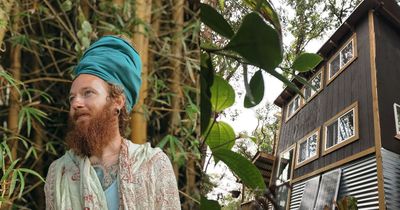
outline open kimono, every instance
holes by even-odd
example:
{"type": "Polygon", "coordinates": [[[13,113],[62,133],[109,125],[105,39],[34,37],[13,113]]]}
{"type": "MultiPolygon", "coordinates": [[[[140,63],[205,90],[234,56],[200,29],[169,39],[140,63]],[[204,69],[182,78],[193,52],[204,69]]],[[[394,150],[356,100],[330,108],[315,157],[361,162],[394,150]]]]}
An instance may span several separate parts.
{"type": "MultiPolygon", "coordinates": [[[[152,148],[149,143],[141,145],[135,144],[125,139],[122,144],[119,159],[119,171],[117,179],[116,188],[119,191],[114,190],[115,197],[113,202],[115,205],[115,200],[120,209],[128,210],[181,209],[176,179],[169,158],[158,148],[152,148]]],[[[88,157],[80,157],[76,155],[71,151],[67,151],[65,155],[53,162],[49,168],[45,186],[46,202],[46,209],[69,210],[108,209],[108,203],[112,202],[109,197],[113,190],[104,191],[95,170],[92,166],[88,157]]]]}

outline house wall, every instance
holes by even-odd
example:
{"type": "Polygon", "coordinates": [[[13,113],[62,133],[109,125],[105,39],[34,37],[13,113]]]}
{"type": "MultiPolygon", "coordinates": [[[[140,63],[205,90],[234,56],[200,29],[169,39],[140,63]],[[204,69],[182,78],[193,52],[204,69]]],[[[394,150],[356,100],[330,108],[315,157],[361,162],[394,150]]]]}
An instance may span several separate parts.
{"type": "MultiPolygon", "coordinates": [[[[341,167],[341,175],[338,195],[337,196],[337,200],[339,200],[346,196],[351,196],[357,199],[357,205],[358,209],[379,209],[378,191],[377,176],[377,170],[375,156],[371,155],[360,159],[356,160],[341,167]]],[[[291,197],[290,210],[295,210],[299,209],[300,204],[303,198],[305,184],[309,179],[302,181],[294,184],[292,188],[291,197]]],[[[390,209],[399,209],[397,208],[387,208],[390,209]]],[[[330,171],[325,172],[329,173],[330,171]]],[[[311,177],[310,179],[315,178],[311,177]]]]}
{"type": "MultiPolygon", "coordinates": [[[[309,102],[296,114],[288,121],[283,120],[281,130],[277,154],[283,151],[290,146],[295,143],[311,131],[322,125],[332,117],[358,100],[359,124],[359,139],[324,156],[321,156],[322,146],[322,138],[319,145],[320,147],[320,154],[319,158],[294,170],[293,178],[304,175],[367,149],[374,146],[371,84],[370,69],[370,51],[369,38],[368,17],[366,16],[354,27],[357,38],[357,49],[358,57],[337,77],[332,82],[326,86],[326,81],[327,67],[325,64],[325,73],[324,89],[313,99],[309,102]]],[[[352,34],[350,33],[344,37],[339,45],[337,51],[348,39],[352,34]]],[[[287,104],[283,108],[284,116],[286,116],[286,112],[287,104]]],[[[330,56],[335,55],[336,51],[330,54],[330,56]]],[[[327,57],[325,62],[329,60],[331,57],[327,57]]]]}
{"type": "Polygon", "coordinates": [[[395,30],[391,23],[377,14],[374,19],[376,43],[376,63],[377,75],[378,99],[380,123],[382,147],[393,152],[400,154],[400,140],[393,138],[396,134],[395,122],[393,104],[395,103],[400,104],[400,32],[395,30]]]}

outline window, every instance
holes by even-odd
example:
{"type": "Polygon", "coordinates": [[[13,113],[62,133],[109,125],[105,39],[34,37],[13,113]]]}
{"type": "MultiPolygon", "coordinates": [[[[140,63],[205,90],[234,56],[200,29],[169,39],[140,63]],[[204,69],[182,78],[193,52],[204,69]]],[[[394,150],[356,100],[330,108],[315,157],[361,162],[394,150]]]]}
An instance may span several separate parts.
{"type": "Polygon", "coordinates": [[[304,190],[301,200],[301,201],[299,209],[314,209],[314,205],[317,198],[318,192],[319,187],[320,175],[316,176],[317,177],[312,178],[305,183],[304,190]]]}
{"type": "Polygon", "coordinates": [[[353,35],[348,42],[343,46],[339,52],[335,54],[331,60],[329,61],[328,82],[326,83],[330,83],[333,79],[339,75],[341,71],[342,71],[355,59],[357,55],[356,48],[356,37],[357,36],[353,35]]]}
{"type": "Polygon", "coordinates": [[[281,209],[286,209],[288,203],[289,185],[288,185],[285,184],[278,187],[277,186],[276,195],[276,202],[278,205],[280,210],[281,209]]]}
{"type": "Polygon", "coordinates": [[[400,135],[400,105],[399,105],[395,103],[394,102],[394,107],[395,123],[396,131],[396,135],[400,135]]]}
{"type": "Polygon", "coordinates": [[[286,120],[288,120],[300,109],[301,105],[301,99],[299,95],[296,95],[288,105],[287,108],[287,115],[286,120]]]}
{"type": "Polygon", "coordinates": [[[337,169],[332,171],[331,171],[324,174],[322,176],[320,184],[317,198],[314,209],[323,209],[326,205],[331,208],[328,209],[335,209],[333,205],[334,201],[336,201],[339,187],[340,183],[341,173],[341,169],[337,169]]]}
{"type": "Polygon", "coordinates": [[[324,154],[328,153],[357,139],[358,139],[358,107],[357,102],[349,107],[332,118],[324,125],[324,130],[325,134],[324,141],[324,154]]]}
{"type": "Polygon", "coordinates": [[[282,184],[290,180],[291,179],[291,175],[294,153],[294,145],[288,149],[280,154],[279,160],[278,171],[276,178],[277,178],[276,183],[278,185],[282,184]]]}
{"type": "Polygon", "coordinates": [[[288,203],[288,197],[290,189],[289,184],[290,179],[291,180],[292,176],[292,172],[293,162],[294,158],[295,144],[294,144],[280,154],[279,158],[277,176],[276,174],[277,195],[276,199],[277,203],[281,208],[279,209],[286,209],[286,207],[288,203]]]}
{"type": "Polygon", "coordinates": [[[297,149],[298,149],[297,153],[296,168],[301,166],[309,162],[310,162],[318,157],[319,139],[320,128],[317,128],[317,129],[313,131],[298,142],[297,149]]]}
{"type": "Polygon", "coordinates": [[[305,102],[307,102],[311,100],[322,88],[323,87],[322,78],[323,78],[322,74],[323,70],[322,70],[316,74],[309,82],[316,90],[315,90],[310,87],[306,85],[303,90],[303,93],[305,102]]]}

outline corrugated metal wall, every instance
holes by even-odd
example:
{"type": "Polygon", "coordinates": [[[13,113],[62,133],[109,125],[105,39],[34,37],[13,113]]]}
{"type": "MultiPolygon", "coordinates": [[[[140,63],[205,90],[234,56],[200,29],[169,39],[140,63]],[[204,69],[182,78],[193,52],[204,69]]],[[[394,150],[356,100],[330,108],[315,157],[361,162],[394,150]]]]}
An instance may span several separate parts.
{"type": "Polygon", "coordinates": [[[304,190],[305,184],[307,181],[305,181],[298,183],[294,184],[292,188],[291,195],[290,210],[294,210],[299,209],[299,208],[303,194],[304,190]]]}
{"type": "Polygon", "coordinates": [[[383,148],[382,149],[383,170],[384,180],[384,185],[385,197],[387,209],[400,209],[400,166],[399,162],[400,158],[400,155],[387,150],[383,148]]]}
{"type": "MultiPolygon", "coordinates": [[[[379,209],[378,191],[377,178],[377,174],[376,161],[375,156],[370,156],[358,161],[342,167],[342,173],[339,190],[338,196],[338,200],[346,195],[350,195],[356,198],[358,202],[358,209],[361,210],[379,209]]],[[[290,209],[293,210],[298,209],[302,198],[306,181],[294,184],[292,189],[291,198],[290,209]]],[[[399,193],[400,191],[399,182],[397,182],[397,187],[391,191],[396,191],[397,194],[394,195],[398,201],[400,198],[399,193]]],[[[400,176],[400,166],[397,166],[398,170],[397,176],[400,176]]],[[[400,209],[397,205],[397,208],[387,208],[390,209],[400,209]]],[[[386,178],[385,181],[386,184],[386,178]]]]}
{"type": "Polygon", "coordinates": [[[342,176],[338,196],[338,200],[346,195],[354,196],[357,200],[357,205],[359,210],[379,209],[378,191],[376,159],[375,156],[370,156],[366,158],[351,164],[342,168],[342,176]]]}

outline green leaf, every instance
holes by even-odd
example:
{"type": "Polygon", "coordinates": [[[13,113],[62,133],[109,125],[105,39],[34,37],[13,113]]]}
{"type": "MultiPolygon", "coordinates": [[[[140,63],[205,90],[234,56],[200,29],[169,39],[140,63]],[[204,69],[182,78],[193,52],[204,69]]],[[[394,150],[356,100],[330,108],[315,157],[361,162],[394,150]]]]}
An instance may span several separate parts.
{"type": "Polygon", "coordinates": [[[280,39],[278,33],[262,19],[258,13],[252,12],[244,17],[241,25],[238,31],[228,44],[223,48],[226,50],[231,50],[236,52],[239,54],[253,65],[257,66],[265,70],[270,70],[274,69],[281,63],[282,59],[282,52],[280,39]]]}
{"type": "Polygon", "coordinates": [[[88,48],[90,45],[90,41],[88,37],[83,37],[81,41],[82,42],[82,46],[85,46],[83,47],[88,48]]]}
{"type": "Polygon", "coordinates": [[[293,74],[296,80],[297,80],[303,84],[304,85],[306,85],[310,87],[315,91],[317,91],[316,87],[312,85],[312,84],[302,77],[297,75],[293,74]]]}
{"type": "Polygon", "coordinates": [[[206,141],[207,145],[209,146],[211,150],[226,149],[230,150],[233,146],[235,142],[235,134],[233,128],[228,124],[224,122],[220,121],[221,122],[215,122],[211,129],[208,137],[206,141]]]}
{"type": "Polygon", "coordinates": [[[231,85],[225,80],[221,77],[217,75],[215,76],[214,77],[214,81],[212,86],[211,87],[211,102],[213,111],[218,112],[220,112],[229,107],[233,105],[235,100],[235,92],[231,85]]]}
{"type": "Polygon", "coordinates": [[[67,0],[63,2],[61,6],[61,9],[66,12],[70,11],[72,8],[72,2],[69,0],[67,0]]]}
{"type": "Polygon", "coordinates": [[[303,96],[303,94],[297,86],[290,81],[284,76],[274,70],[267,70],[268,74],[269,73],[276,78],[280,80],[287,86],[298,94],[302,96],[303,96]]]}
{"type": "Polygon", "coordinates": [[[250,84],[249,84],[252,97],[254,101],[250,100],[249,93],[246,94],[244,101],[244,107],[246,108],[250,108],[255,106],[261,102],[264,96],[264,82],[261,70],[260,70],[256,72],[250,81],[250,84]]]}
{"type": "Polygon", "coordinates": [[[11,195],[14,191],[16,183],[17,173],[18,172],[14,170],[12,175],[11,184],[10,182],[9,196],[11,196],[11,195]]]}
{"type": "Polygon", "coordinates": [[[39,176],[41,175],[37,173],[37,172],[30,169],[24,168],[19,168],[18,170],[22,172],[28,173],[33,175],[37,177],[44,182],[45,182],[45,181],[42,176],[39,176]]]}
{"type": "Polygon", "coordinates": [[[90,23],[86,20],[81,24],[81,25],[83,33],[87,35],[92,32],[92,28],[90,23]]]}
{"type": "Polygon", "coordinates": [[[243,0],[243,2],[247,5],[253,10],[259,12],[263,18],[272,24],[277,31],[281,34],[281,27],[279,17],[278,15],[272,6],[268,1],[264,0],[260,1],[261,0],[243,0]],[[260,4],[261,2],[261,6],[260,4]]]}
{"type": "Polygon", "coordinates": [[[1,182],[2,182],[7,179],[8,179],[8,177],[11,172],[12,171],[13,171],[16,164],[19,160],[18,158],[17,160],[13,161],[9,167],[8,167],[6,171],[3,175],[0,181],[1,182]]]}
{"type": "Polygon", "coordinates": [[[311,70],[315,68],[323,59],[322,57],[317,54],[309,53],[303,53],[297,57],[293,63],[292,68],[300,72],[306,72],[311,70]]]}
{"type": "Polygon", "coordinates": [[[201,3],[200,8],[200,18],[202,22],[214,31],[219,34],[225,37],[230,39],[234,34],[234,32],[232,28],[229,24],[220,13],[217,12],[214,8],[207,4],[201,3]]]}
{"type": "Polygon", "coordinates": [[[25,181],[24,177],[20,170],[19,169],[17,172],[19,176],[21,185],[20,187],[20,191],[18,197],[19,198],[23,197],[22,196],[23,191],[24,193],[25,181]]]}
{"type": "Polygon", "coordinates": [[[220,0],[218,1],[219,3],[220,8],[223,12],[224,8],[225,0],[220,0]]]}
{"type": "Polygon", "coordinates": [[[208,200],[206,197],[202,196],[201,195],[200,206],[200,210],[220,210],[221,208],[221,207],[218,202],[219,201],[212,200],[208,200]]]}
{"type": "Polygon", "coordinates": [[[212,107],[210,99],[211,97],[211,91],[210,89],[212,85],[214,80],[213,69],[210,57],[206,54],[202,53],[204,54],[201,54],[201,61],[200,82],[200,87],[201,91],[200,92],[201,96],[200,105],[200,124],[201,134],[205,134],[204,133],[209,126],[208,126],[210,122],[211,114],[212,107]]]}
{"type": "Polygon", "coordinates": [[[225,163],[231,170],[233,172],[238,176],[245,185],[254,190],[260,190],[264,191],[266,188],[263,178],[260,172],[254,164],[253,164],[247,159],[241,155],[232,151],[225,149],[221,149],[213,151],[213,156],[219,159],[225,163]]]}

